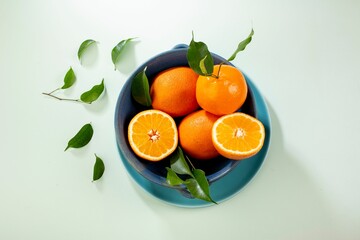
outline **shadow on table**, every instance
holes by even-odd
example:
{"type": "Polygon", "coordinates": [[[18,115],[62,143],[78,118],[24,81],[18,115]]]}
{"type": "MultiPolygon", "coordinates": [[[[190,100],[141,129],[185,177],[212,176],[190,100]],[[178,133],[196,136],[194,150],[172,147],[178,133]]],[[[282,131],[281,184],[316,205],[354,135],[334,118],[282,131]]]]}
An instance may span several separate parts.
{"type": "Polygon", "coordinates": [[[201,221],[205,224],[199,225],[199,231],[204,231],[211,238],[231,239],[238,232],[240,237],[247,234],[252,237],[257,236],[263,239],[270,239],[271,236],[276,238],[281,236],[290,239],[301,237],[316,237],[324,239],[336,239],[336,230],[331,215],[331,209],[320,185],[315,181],[319,179],[306,169],[305,163],[301,158],[301,152],[306,149],[287,149],[284,139],[280,121],[272,106],[268,104],[272,122],[272,136],[270,149],[267,158],[259,172],[249,184],[234,197],[216,206],[196,209],[186,209],[167,205],[154,199],[149,201],[150,196],[141,194],[152,210],[164,220],[164,228],[168,228],[172,234],[186,235],[183,230],[201,221]],[[170,224],[175,222],[179,224],[170,224]]]}

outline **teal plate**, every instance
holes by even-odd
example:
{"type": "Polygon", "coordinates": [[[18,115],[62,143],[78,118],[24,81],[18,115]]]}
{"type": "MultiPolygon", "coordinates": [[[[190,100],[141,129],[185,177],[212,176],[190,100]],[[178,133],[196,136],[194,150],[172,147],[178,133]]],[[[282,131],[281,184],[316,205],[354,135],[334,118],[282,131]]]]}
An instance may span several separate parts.
{"type": "MultiPolygon", "coordinates": [[[[265,160],[270,145],[271,127],[271,121],[268,109],[265,101],[260,92],[251,80],[244,74],[249,87],[253,91],[257,113],[257,117],[263,124],[265,128],[265,135],[266,133],[264,144],[260,152],[250,158],[243,160],[231,171],[221,178],[210,185],[210,193],[213,199],[218,203],[224,202],[234,196],[250,182],[257,173],[265,160]]],[[[152,182],[143,177],[142,175],[135,171],[131,165],[125,160],[123,155],[119,148],[118,148],[121,159],[127,171],[132,178],[140,187],[153,196],[171,205],[182,207],[193,208],[211,206],[215,204],[200,200],[188,198],[183,195],[176,189],[168,188],[152,182]]]]}

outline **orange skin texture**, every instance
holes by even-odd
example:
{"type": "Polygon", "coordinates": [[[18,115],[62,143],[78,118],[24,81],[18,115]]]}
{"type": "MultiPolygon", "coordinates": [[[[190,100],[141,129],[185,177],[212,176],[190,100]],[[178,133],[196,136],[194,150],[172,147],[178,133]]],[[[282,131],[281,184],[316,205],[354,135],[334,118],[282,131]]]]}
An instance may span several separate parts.
{"type": "Polygon", "coordinates": [[[165,70],[160,73],[155,77],[150,89],[150,94],[152,101],[152,108],[163,111],[167,113],[173,117],[179,117],[184,116],[194,111],[199,108],[196,98],[196,82],[199,76],[191,68],[187,67],[176,67],[165,70]]]}
{"type": "Polygon", "coordinates": [[[196,86],[196,97],[197,101],[201,108],[213,114],[220,116],[232,113],[239,109],[245,101],[247,96],[248,89],[246,81],[242,73],[237,68],[227,65],[222,65],[219,73],[219,65],[215,65],[214,68],[213,74],[219,76],[218,78],[211,76],[199,76],[196,86]]]}
{"type": "Polygon", "coordinates": [[[217,157],[219,154],[215,148],[212,142],[212,127],[214,123],[219,117],[203,110],[199,110],[192,113],[185,117],[180,123],[178,129],[179,141],[180,145],[186,154],[187,153],[190,157],[201,160],[205,160],[217,157]]]}

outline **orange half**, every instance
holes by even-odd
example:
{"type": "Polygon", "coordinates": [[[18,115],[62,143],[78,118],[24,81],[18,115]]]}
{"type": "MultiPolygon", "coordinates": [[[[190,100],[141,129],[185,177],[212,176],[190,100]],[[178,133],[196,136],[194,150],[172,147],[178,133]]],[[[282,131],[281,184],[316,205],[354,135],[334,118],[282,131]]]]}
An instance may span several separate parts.
{"type": "Polygon", "coordinates": [[[169,115],[161,111],[152,109],[143,111],[134,116],[130,122],[128,128],[128,139],[132,149],[136,155],[144,159],[152,161],[159,161],[170,155],[176,148],[178,144],[178,134],[176,124],[173,118],[169,115]]]}
{"type": "Polygon", "coordinates": [[[260,121],[253,117],[249,115],[244,113],[237,112],[231,114],[225,115],[219,118],[214,124],[212,130],[212,140],[215,148],[221,155],[230,159],[239,160],[244,159],[250,157],[254,155],[260,151],[263,145],[265,137],[265,130],[263,125],[260,121]]]}

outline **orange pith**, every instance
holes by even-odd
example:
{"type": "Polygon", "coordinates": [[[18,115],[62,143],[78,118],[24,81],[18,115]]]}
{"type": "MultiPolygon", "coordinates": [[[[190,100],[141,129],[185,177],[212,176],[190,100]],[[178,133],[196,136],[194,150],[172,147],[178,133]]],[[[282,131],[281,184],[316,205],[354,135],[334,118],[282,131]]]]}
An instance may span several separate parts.
{"type": "Polygon", "coordinates": [[[218,78],[211,76],[199,76],[196,86],[196,98],[199,105],[205,110],[211,113],[219,116],[232,113],[239,109],[243,104],[247,96],[247,92],[248,90],[247,86],[246,81],[243,75],[237,68],[227,65],[214,65],[213,75],[218,75],[218,78]]]}
{"type": "Polygon", "coordinates": [[[158,161],[163,159],[168,156],[176,149],[178,142],[178,137],[177,128],[175,122],[172,117],[165,113],[161,111],[157,110],[146,110],[137,114],[130,122],[128,128],[128,139],[131,147],[135,153],[135,154],[144,159],[152,161],[158,161]]]}
{"type": "Polygon", "coordinates": [[[263,145],[265,137],[265,130],[263,125],[260,121],[253,117],[244,113],[237,112],[232,114],[226,115],[219,118],[214,124],[212,131],[212,139],[215,147],[219,153],[225,157],[236,160],[239,160],[250,157],[254,155],[260,151],[263,145]]]}
{"type": "Polygon", "coordinates": [[[159,110],[163,111],[167,113],[173,117],[177,117],[184,116],[196,110],[199,106],[196,100],[196,82],[199,76],[191,68],[183,66],[185,67],[174,67],[163,71],[158,74],[154,79],[151,85],[150,92],[151,97],[152,101],[152,107],[159,110]]]}

